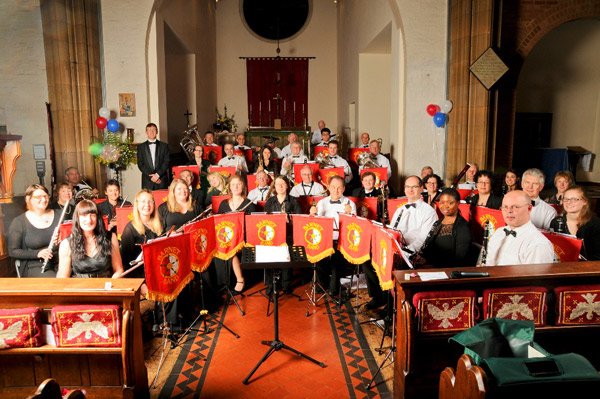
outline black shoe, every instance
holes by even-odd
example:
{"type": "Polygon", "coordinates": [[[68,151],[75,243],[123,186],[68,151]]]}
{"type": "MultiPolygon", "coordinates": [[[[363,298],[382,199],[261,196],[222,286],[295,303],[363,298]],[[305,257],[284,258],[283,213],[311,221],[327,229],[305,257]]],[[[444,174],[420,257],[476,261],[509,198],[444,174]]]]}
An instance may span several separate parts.
{"type": "Polygon", "coordinates": [[[291,287],[284,287],[282,290],[283,295],[287,295],[292,294],[293,290],[291,287]]]}
{"type": "Polygon", "coordinates": [[[378,308],[382,306],[384,304],[382,303],[374,298],[373,297],[365,306],[365,308],[368,310],[373,310],[378,308]]]}

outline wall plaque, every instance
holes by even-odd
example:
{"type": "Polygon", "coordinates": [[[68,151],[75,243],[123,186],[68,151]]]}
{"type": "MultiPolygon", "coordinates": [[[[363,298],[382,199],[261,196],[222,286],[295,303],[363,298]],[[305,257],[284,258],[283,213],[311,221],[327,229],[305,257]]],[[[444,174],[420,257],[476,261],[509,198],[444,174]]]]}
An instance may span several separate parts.
{"type": "Polygon", "coordinates": [[[486,89],[490,90],[493,85],[508,71],[508,68],[492,48],[490,47],[471,65],[469,69],[486,89]]]}

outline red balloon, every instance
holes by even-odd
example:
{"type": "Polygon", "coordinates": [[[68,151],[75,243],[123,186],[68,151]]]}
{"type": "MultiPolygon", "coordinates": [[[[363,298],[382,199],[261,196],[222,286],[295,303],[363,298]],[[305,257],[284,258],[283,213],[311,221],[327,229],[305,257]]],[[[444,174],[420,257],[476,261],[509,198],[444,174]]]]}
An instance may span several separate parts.
{"type": "Polygon", "coordinates": [[[103,117],[97,117],[95,121],[96,126],[100,129],[104,129],[107,125],[107,119],[103,117]]]}
{"type": "Polygon", "coordinates": [[[431,116],[433,117],[436,113],[440,112],[440,107],[437,105],[433,104],[429,104],[426,109],[427,113],[431,116]]]}

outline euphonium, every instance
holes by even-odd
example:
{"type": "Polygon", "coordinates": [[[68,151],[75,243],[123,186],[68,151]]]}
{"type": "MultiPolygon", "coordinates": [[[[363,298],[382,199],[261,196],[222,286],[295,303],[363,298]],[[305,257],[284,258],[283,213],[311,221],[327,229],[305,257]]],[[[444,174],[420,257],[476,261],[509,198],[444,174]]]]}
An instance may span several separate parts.
{"type": "Polygon", "coordinates": [[[374,162],[370,157],[370,153],[368,152],[362,152],[357,159],[357,162],[359,166],[363,167],[363,169],[379,168],[379,165],[374,162]]]}
{"type": "Polygon", "coordinates": [[[331,162],[329,155],[325,154],[322,152],[316,156],[315,161],[319,163],[321,168],[332,167],[336,167],[331,162]]]}
{"type": "Polygon", "coordinates": [[[196,145],[203,145],[202,139],[199,136],[197,130],[197,125],[193,125],[193,126],[183,132],[183,136],[180,141],[180,145],[183,150],[190,161],[194,161],[194,155],[193,150],[196,145]]]}

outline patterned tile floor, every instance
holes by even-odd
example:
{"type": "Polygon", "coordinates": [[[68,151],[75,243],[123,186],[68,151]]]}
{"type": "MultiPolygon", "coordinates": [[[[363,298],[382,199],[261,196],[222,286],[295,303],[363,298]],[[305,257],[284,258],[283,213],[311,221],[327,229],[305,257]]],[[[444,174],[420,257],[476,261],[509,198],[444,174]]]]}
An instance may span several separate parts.
{"type": "MultiPolygon", "coordinates": [[[[279,339],[285,344],[325,364],[324,368],[285,349],[274,351],[258,368],[246,385],[242,382],[270,348],[260,342],[274,340],[274,319],[271,305],[271,316],[266,316],[267,302],[263,295],[244,296],[239,302],[247,315],[242,316],[234,304],[227,305],[211,316],[208,334],[193,332],[184,341],[183,347],[171,350],[159,375],[156,388],[151,390],[151,398],[260,398],[264,397],[293,398],[317,397],[322,398],[391,398],[393,367],[389,359],[375,380],[371,389],[367,390],[364,386],[370,382],[387,353],[371,350],[380,346],[383,331],[372,323],[360,323],[369,320],[369,314],[355,313],[353,306],[355,302],[344,304],[341,309],[322,300],[317,307],[310,307],[311,316],[305,317],[308,302],[304,294],[301,301],[292,296],[281,297],[279,303],[279,339]],[[214,320],[219,321],[241,337],[237,338],[214,320]]],[[[156,338],[146,346],[148,374],[150,382],[154,378],[161,351],[152,352],[162,341],[156,338]]],[[[303,294],[308,284],[294,289],[297,295],[303,294]]],[[[390,338],[386,337],[384,345],[390,345],[390,338]]],[[[253,292],[259,287],[253,287],[246,292],[253,292]]]]}

